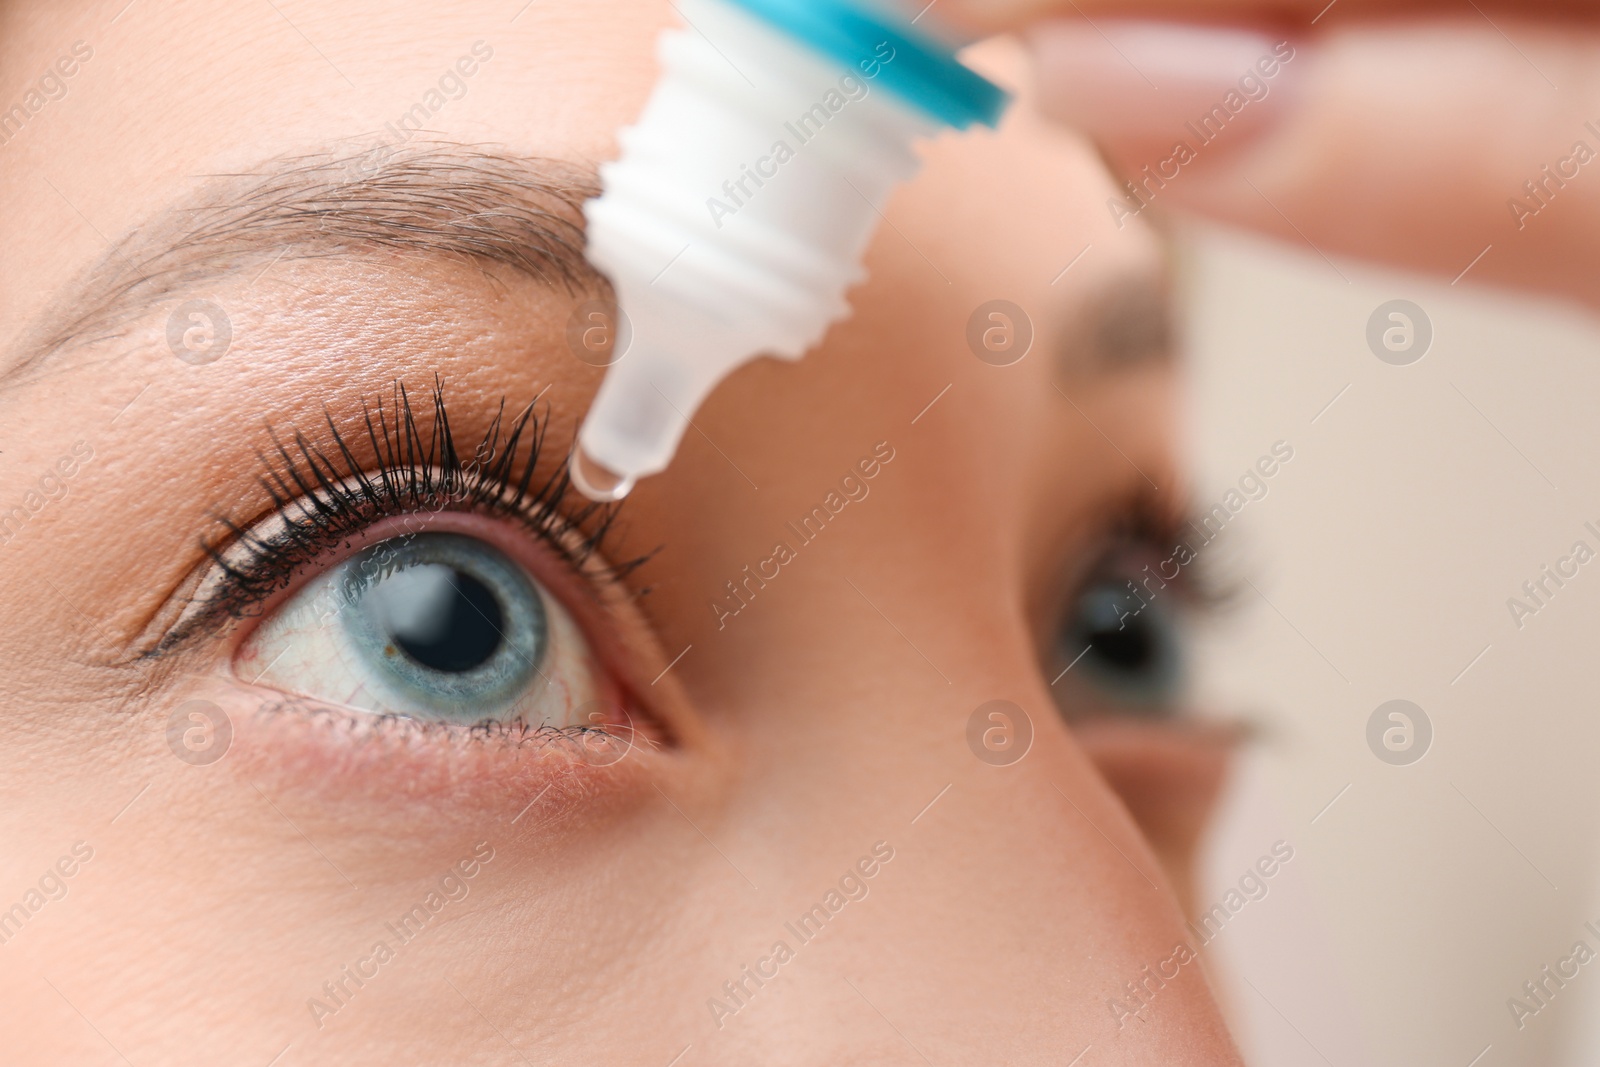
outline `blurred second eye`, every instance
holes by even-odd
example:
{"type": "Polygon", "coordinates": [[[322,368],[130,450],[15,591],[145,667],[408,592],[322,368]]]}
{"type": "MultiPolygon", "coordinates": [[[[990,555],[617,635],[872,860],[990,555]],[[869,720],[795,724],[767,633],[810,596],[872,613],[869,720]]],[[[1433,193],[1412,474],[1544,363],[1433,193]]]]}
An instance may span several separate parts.
{"type": "Polygon", "coordinates": [[[1051,672],[1058,703],[1069,718],[1098,712],[1160,717],[1175,714],[1184,695],[1189,621],[1185,594],[1177,583],[1141,582],[1138,568],[1114,561],[1100,568],[1076,593],[1065,610],[1055,638],[1051,672]]]}
{"type": "Polygon", "coordinates": [[[471,725],[488,721],[562,727],[586,725],[578,709],[603,695],[601,674],[575,621],[514,560],[485,540],[457,533],[424,533],[378,542],[314,578],[262,621],[240,649],[234,669],[243,680],[349,708],[428,721],[471,725]]]}

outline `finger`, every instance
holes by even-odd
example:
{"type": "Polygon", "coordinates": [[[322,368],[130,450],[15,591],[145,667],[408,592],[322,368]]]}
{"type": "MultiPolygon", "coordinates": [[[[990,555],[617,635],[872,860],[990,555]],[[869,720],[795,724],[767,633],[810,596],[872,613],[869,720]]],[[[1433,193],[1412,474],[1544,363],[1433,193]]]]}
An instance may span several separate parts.
{"type": "Polygon", "coordinates": [[[1443,275],[1545,289],[1600,304],[1600,76],[1600,33],[1472,17],[1400,23],[1352,23],[1299,42],[1240,30],[1079,18],[1044,24],[1031,31],[1044,110],[1094,137],[1130,182],[1127,194],[1106,204],[1114,219],[1177,206],[1281,236],[1334,262],[1340,254],[1374,258],[1443,275]]]}
{"type": "Polygon", "coordinates": [[[1222,23],[1279,26],[1298,31],[1323,23],[1324,16],[1345,21],[1353,19],[1406,19],[1456,15],[1473,9],[1492,18],[1518,17],[1595,23],[1600,17],[1600,5],[1594,0],[1477,0],[1469,7],[1458,0],[936,0],[937,9],[922,0],[914,5],[920,10],[931,7],[939,20],[977,34],[1019,29],[1049,17],[1152,18],[1201,23],[1222,23]]]}

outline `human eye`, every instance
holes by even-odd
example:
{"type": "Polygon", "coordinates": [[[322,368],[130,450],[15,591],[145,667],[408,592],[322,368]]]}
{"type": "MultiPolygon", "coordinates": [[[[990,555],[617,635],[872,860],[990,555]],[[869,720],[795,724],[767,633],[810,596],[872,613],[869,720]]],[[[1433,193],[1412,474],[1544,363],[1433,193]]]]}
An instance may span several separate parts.
{"type": "Polygon", "coordinates": [[[1069,720],[1108,714],[1155,720],[1178,717],[1188,694],[1191,633],[1199,615],[1213,608],[1219,597],[1203,558],[1183,537],[1190,524],[1171,518],[1154,503],[1136,501],[1105,538],[1094,560],[1077,581],[1058,614],[1046,648],[1046,667],[1058,705],[1069,720]]]}
{"type": "Polygon", "coordinates": [[[588,715],[616,702],[605,700],[603,678],[576,623],[566,609],[507,554],[488,541],[468,534],[430,531],[387,539],[365,548],[311,579],[255,627],[234,658],[237,675],[302,697],[377,714],[460,725],[521,723],[563,729],[589,725],[588,715]]]}
{"type": "Polygon", "coordinates": [[[222,517],[225,535],[207,546],[212,566],[185,615],[162,642],[158,655],[236,626],[243,631],[230,653],[232,678],[243,686],[278,691],[280,707],[311,708],[368,727],[407,727],[472,736],[544,737],[606,735],[630,745],[641,722],[625,686],[608,667],[585,631],[601,612],[568,606],[614,589],[623,568],[607,566],[600,549],[616,509],[573,500],[562,464],[546,464],[553,472],[536,478],[544,430],[532,404],[508,421],[503,408],[470,454],[457,449],[440,385],[435,386],[431,423],[398,385],[390,402],[364,407],[352,430],[328,416],[316,437],[298,431],[261,455],[271,509],[248,524],[222,517]]]}

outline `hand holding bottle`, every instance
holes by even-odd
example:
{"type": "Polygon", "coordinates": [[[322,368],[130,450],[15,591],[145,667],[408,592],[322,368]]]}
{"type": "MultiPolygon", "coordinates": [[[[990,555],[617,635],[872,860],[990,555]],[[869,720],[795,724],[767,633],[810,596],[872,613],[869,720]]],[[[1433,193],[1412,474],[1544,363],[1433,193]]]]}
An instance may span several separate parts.
{"type": "Polygon", "coordinates": [[[1359,0],[1245,0],[1108,2],[1097,0],[942,0],[939,16],[974,34],[1017,29],[1033,50],[1043,109],[1094,138],[1135,188],[1136,198],[1157,207],[1188,209],[1335,255],[1357,255],[1453,278],[1541,290],[1600,305],[1600,85],[1600,16],[1553,3],[1451,6],[1359,0]]]}

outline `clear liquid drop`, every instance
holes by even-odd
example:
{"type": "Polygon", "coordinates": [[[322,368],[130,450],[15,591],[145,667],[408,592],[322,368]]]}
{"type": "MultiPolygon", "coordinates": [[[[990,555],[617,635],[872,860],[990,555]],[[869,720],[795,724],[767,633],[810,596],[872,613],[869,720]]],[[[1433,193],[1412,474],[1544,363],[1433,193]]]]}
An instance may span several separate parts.
{"type": "Polygon", "coordinates": [[[569,474],[574,485],[582,495],[593,501],[603,503],[617,501],[627,496],[636,483],[637,477],[617,474],[587,455],[580,446],[574,449],[569,459],[569,474]]]}

